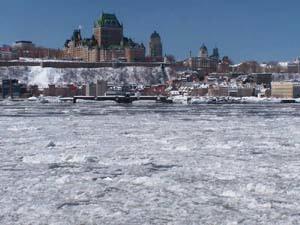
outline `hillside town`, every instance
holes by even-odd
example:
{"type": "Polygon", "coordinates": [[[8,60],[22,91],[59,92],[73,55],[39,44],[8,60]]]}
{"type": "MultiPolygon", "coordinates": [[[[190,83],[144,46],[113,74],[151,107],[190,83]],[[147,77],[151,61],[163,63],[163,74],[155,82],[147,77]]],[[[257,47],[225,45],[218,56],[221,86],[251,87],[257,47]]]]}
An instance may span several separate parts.
{"type": "MultiPolygon", "coordinates": [[[[31,41],[23,40],[17,41],[12,45],[3,45],[0,49],[0,76],[2,81],[0,85],[1,98],[26,98],[42,96],[54,96],[61,97],[122,95],[126,94],[148,96],[166,96],[170,97],[177,96],[206,97],[229,97],[238,98],[247,97],[293,99],[300,98],[300,58],[287,62],[267,62],[247,61],[235,64],[229,56],[220,54],[220,50],[216,47],[210,51],[204,43],[200,45],[197,56],[191,54],[186,59],[178,60],[171,54],[165,54],[163,50],[163,39],[157,31],[150,32],[148,45],[135,42],[133,38],[124,36],[124,27],[115,14],[103,13],[94,23],[92,35],[87,38],[83,37],[80,29],[75,29],[67,40],[62,45],[63,49],[55,49],[38,46],[31,41]],[[15,75],[19,68],[36,68],[56,68],[60,69],[67,68],[84,69],[97,68],[113,68],[132,67],[157,68],[156,79],[146,83],[136,79],[129,80],[125,78],[120,82],[106,79],[83,79],[76,81],[58,83],[54,81],[47,83],[47,87],[41,87],[36,83],[23,81],[15,75]],[[9,71],[5,73],[3,68],[9,71]]],[[[149,73],[139,75],[147,77],[149,73]]]]}

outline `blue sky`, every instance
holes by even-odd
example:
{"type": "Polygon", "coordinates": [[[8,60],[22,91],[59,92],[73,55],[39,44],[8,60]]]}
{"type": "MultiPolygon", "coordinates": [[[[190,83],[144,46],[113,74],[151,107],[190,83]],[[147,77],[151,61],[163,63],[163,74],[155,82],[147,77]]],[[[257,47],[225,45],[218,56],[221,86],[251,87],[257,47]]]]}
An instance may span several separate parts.
{"type": "Polygon", "coordinates": [[[135,41],[142,42],[148,46],[149,36],[155,29],[161,34],[164,45],[164,49],[166,53],[175,55],[177,59],[182,59],[188,56],[190,49],[194,55],[198,54],[198,50],[202,43],[206,44],[210,51],[215,46],[219,47],[221,55],[228,55],[236,62],[254,59],[261,61],[276,60],[291,60],[300,54],[300,0],[294,0],[192,0],[69,0],[1,0],[1,10],[0,17],[1,25],[0,44],[10,44],[16,40],[31,40],[40,45],[58,48],[63,46],[65,39],[69,38],[73,29],[82,26],[84,36],[91,36],[93,21],[99,17],[102,11],[116,13],[119,19],[124,25],[125,35],[132,37],[135,41]]]}

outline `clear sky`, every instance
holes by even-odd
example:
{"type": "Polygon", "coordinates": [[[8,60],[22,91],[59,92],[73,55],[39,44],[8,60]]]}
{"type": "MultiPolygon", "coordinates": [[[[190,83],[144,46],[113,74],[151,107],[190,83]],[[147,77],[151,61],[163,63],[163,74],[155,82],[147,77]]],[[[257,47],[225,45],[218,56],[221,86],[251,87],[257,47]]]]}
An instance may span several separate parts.
{"type": "Polygon", "coordinates": [[[81,25],[83,29],[83,34],[87,37],[91,36],[93,23],[100,15],[102,11],[116,13],[119,19],[124,25],[125,35],[148,46],[150,34],[155,30],[160,33],[164,44],[164,49],[166,53],[175,55],[177,59],[182,59],[188,56],[191,49],[193,55],[198,54],[198,50],[202,43],[206,44],[210,51],[216,46],[220,48],[220,55],[228,55],[236,62],[254,59],[261,61],[278,60],[290,60],[300,55],[300,0],[295,0],[1,0],[0,25],[2,31],[0,35],[0,44],[10,44],[17,40],[31,40],[38,45],[61,48],[67,38],[71,36],[73,29],[81,25]]]}

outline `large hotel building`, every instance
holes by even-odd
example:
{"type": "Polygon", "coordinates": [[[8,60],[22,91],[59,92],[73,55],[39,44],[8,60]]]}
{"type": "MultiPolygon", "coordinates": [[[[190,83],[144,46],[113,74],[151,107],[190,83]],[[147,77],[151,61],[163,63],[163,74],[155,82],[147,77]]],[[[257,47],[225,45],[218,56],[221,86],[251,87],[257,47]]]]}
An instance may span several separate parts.
{"type": "Polygon", "coordinates": [[[87,62],[109,62],[116,61],[133,62],[156,61],[162,60],[162,45],[159,34],[155,32],[151,35],[150,48],[150,55],[146,58],[146,47],[141,43],[137,43],[123,35],[123,26],[114,14],[103,13],[99,20],[96,21],[94,25],[93,34],[91,38],[82,38],[80,29],[74,30],[71,39],[66,41],[64,47],[64,59],[81,60],[87,62]]]}

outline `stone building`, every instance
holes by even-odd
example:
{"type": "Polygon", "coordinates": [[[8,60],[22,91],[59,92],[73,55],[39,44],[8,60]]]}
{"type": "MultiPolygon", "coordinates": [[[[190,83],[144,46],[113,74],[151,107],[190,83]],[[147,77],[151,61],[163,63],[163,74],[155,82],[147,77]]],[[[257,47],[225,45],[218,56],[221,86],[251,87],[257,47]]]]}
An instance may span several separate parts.
{"type": "Polygon", "coordinates": [[[52,96],[69,97],[73,97],[77,95],[82,95],[82,87],[80,88],[72,84],[69,84],[65,86],[57,86],[53,84],[49,84],[48,87],[49,88],[44,88],[43,93],[46,96],[52,96]]]}
{"type": "Polygon", "coordinates": [[[224,56],[220,61],[218,65],[217,72],[220,73],[228,73],[232,70],[231,69],[230,67],[232,63],[228,56],[224,56]]]}
{"type": "Polygon", "coordinates": [[[271,88],[272,93],[272,97],[281,98],[299,98],[300,96],[300,82],[272,82],[272,90],[271,88]]]}
{"type": "Polygon", "coordinates": [[[208,96],[228,96],[229,94],[229,90],[228,86],[215,85],[211,85],[208,90],[208,96]]]}
{"type": "Polygon", "coordinates": [[[86,91],[85,95],[88,96],[104,96],[106,92],[108,89],[108,85],[107,81],[101,80],[97,80],[97,82],[95,83],[88,83],[86,86],[86,91]]]}
{"type": "Polygon", "coordinates": [[[0,45],[0,60],[10,60],[17,59],[18,57],[15,51],[13,51],[13,49],[9,46],[5,45],[1,47],[0,45]]]}
{"type": "Polygon", "coordinates": [[[199,57],[202,58],[208,58],[208,49],[207,48],[203,43],[201,47],[200,46],[199,57]]]}
{"type": "Polygon", "coordinates": [[[107,48],[111,46],[119,46],[121,43],[123,39],[123,25],[122,25],[114,14],[109,14],[103,13],[101,18],[95,22],[94,27],[94,35],[96,42],[97,40],[98,45],[104,48],[107,48]]]}
{"type": "Polygon", "coordinates": [[[16,79],[3,79],[2,82],[2,98],[6,98],[10,97],[14,98],[15,97],[20,97],[21,95],[21,86],[18,80],[16,79]]]}
{"type": "Polygon", "coordinates": [[[300,58],[298,57],[295,61],[288,63],[287,68],[287,72],[290,73],[296,73],[300,74],[300,58]]]}
{"type": "Polygon", "coordinates": [[[145,50],[146,52],[145,45],[134,42],[131,38],[124,37],[123,32],[123,26],[114,14],[103,13],[101,17],[96,21],[94,25],[93,34],[91,38],[82,38],[80,30],[75,30],[70,40],[65,41],[64,55],[66,59],[79,60],[87,62],[110,62],[117,61],[137,62],[145,60],[145,50]]]}
{"type": "Polygon", "coordinates": [[[106,92],[108,89],[108,85],[107,81],[101,80],[97,80],[96,87],[96,96],[104,96],[106,92]]]}
{"type": "Polygon", "coordinates": [[[153,61],[162,61],[163,59],[163,48],[161,38],[159,34],[155,31],[151,34],[149,46],[149,56],[155,60],[153,61]]]}
{"type": "Polygon", "coordinates": [[[15,53],[17,58],[23,57],[24,58],[43,58],[54,59],[58,59],[62,58],[63,54],[62,50],[58,49],[54,49],[36,46],[35,44],[30,41],[17,41],[13,44],[12,49],[12,51],[15,53]]]}
{"type": "Polygon", "coordinates": [[[204,96],[208,94],[208,87],[198,87],[200,88],[195,88],[190,91],[190,95],[193,96],[204,96]]]}
{"type": "Polygon", "coordinates": [[[241,86],[243,87],[238,87],[237,92],[237,97],[247,97],[254,96],[255,89],[252,87],[245,87],[241,86]]]}
{"type": "Polygon", "coordinates": [[[218,47],[213,49],[213,53],[210,57],[209,55],[207,47],[203,44],[200,49],[198,57],[192,57],[192,56],[186,60],[185,60],[184,64],[190,68],[190,69],[197,70],[202,72],[202,74],[207,75],[210,73],[217,72],[220,59],[218,47]]]}

